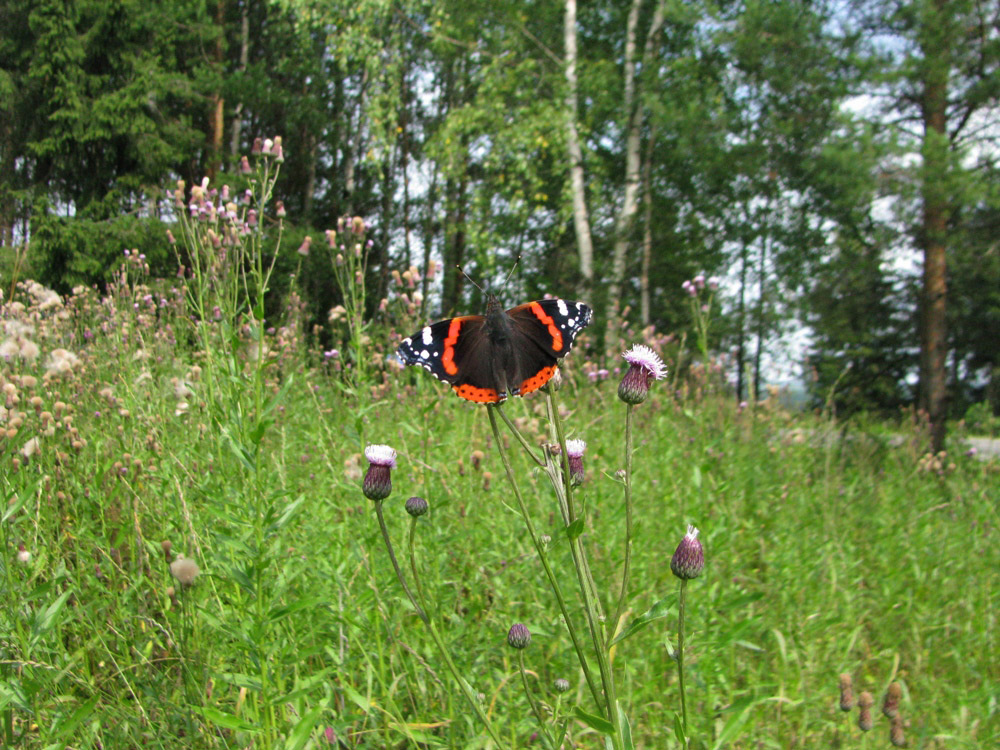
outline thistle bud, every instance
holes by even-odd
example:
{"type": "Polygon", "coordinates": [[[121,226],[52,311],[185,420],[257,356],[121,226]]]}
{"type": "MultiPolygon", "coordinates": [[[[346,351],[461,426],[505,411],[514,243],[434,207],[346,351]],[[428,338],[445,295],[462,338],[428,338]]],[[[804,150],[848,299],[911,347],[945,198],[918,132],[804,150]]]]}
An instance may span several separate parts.
{"type": "Polygon", "coordinates": [[[524,649],[530,644],[531,638],[530,632],[524,624],[518,623],[514,623],[511,627],[508,633],[507,640],[509,646],[515,649],[524,649]]]}
{"type": "Polygon", "coordinates": [[[405,502],[405,510],[414,518],[421,516],[427,513],[429,507],[426,499],[418,496],[412,496],[405,502]]]}
{"type": "Polygon", "coordinates": [[[169,540],[165,540],[161,542],[161,548],[163,552],[166,563],[169,564],[173,561],[172,550],[172,544],[169,540]]]}
{"type": "Polygon", "coordinates": [[[904,731],[904,722],[901,714],[897,713],[892,717],[890,732],[890,741],[893,746],[898,747],[905,747],[906,743],[904,731]]]}
{"type": "Polygon", "coordinates": [[[569,464],[570,480],[573,486],[578,486],[582,484],[585,478],[585,474],[583,464],[583,457],[586,447],[586,441],[578,439],[566,440],[568,464],[569,464]]]}
{"type": "Polygon", "coordinates": [[[699,533],[698,529],[689,524],[687,532],[677,547],[671,559],[671,569],[675,576],[683,580],[689,580],[697,577],[702,573],[704,566],[704,556],[702,544],[697,538],[699,533]]]}
{"type": "Polygon", "coordinates": [[[558,693],[563,693],[567,692],[570,688],[570,684],[568,680],[561,678],[554,680],[554,690],[558,693]]]}

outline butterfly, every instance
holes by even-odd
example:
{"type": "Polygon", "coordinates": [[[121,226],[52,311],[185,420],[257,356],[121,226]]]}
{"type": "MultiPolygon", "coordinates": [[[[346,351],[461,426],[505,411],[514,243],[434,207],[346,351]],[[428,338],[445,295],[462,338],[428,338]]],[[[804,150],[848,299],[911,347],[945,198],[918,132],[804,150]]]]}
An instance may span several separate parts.
{"type": "Polygon", "coordinates": [[[543,387],[556,373],[558,361],[568,353],[577,334],[591,322],[592,310],[587,304],[559,299],[539,300],[504,310],[496,296],[488,293],[485,315],[462,316],[440,321],[427,326],[401,342],[396,352],[405,365],[422,366],[438,379],[450,384],[459,397],[477,403],[501,403],[509,396],[522,396],[543,387]]]}

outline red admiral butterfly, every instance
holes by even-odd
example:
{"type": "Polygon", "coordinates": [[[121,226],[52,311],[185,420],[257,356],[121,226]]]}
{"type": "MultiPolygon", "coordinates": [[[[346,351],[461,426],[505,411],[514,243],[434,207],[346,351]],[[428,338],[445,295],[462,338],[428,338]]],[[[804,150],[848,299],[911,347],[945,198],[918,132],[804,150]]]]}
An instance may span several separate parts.
{"type": "Polygon", "coordinates": [[[490,293],[487,299],[486,315],[457,317],[432,324],[402,341],[397,351],[404,364],[422,366],[438,379],[449,383],[460,398],[479,403],[501,403],[510,395],[523,395],[543,387],[555,375],[558,360],[568,353],[577,334],[591,322],[592,309],[584,303],[553,299],[532,302],[504,311],[496,297],[490,293]]]}

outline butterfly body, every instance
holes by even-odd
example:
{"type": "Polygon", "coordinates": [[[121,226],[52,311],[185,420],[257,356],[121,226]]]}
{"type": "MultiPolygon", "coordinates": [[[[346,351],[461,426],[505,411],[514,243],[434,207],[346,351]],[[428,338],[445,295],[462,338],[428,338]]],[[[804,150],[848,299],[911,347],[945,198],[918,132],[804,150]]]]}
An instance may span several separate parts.
{"type": "Polygon", "coordinates": [[[558,362],[569,350],[577,333],[590,323],[592,311],[586,304],[558,299],[540,300],[505,310],[493,294],[488,296],[485,316],[462,316],[431,324],[401,342],[397,353],[405,364],[422,366],[438,378],[451,384],[458,397],[478,403],[500,403],[510,395],[523,395],[542,387],[555,374],[558,362]]]}

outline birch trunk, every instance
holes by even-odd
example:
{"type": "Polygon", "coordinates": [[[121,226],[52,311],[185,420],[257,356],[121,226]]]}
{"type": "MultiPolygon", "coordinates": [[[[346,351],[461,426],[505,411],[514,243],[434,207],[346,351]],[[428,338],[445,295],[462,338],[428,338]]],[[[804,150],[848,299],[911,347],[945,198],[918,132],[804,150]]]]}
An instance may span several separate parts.
{"type": "Polygon", "coordinates": [[[578,105],[576,63],[577,59],[576,14],[576,0],[566,0],[564,37],[566,64],[565,73],[567,84],[566,102],[567,146],[569,154],[574,225],[577,243],[581,281],[578,293],[583,298],[589,294],[593,280],[593,245],[586,199],[582,151],[577,123],[578,105]]]}

